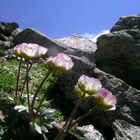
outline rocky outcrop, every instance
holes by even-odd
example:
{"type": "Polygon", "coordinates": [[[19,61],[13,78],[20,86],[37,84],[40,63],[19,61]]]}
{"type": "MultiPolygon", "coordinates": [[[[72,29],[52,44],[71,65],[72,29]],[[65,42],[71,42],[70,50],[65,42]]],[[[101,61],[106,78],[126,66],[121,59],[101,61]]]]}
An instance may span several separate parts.
{"type": "Polygon", "coordinates": [[[14,22],[12,23],[4,22],[0,22],[0,49],[7,49],[13,46],[13,43],[12,42],[14,38],[17,34],[19,31],[19,25],[18,24],[14,22]]]}
{"type": "Polygon", "coordinates": [[[113,140],[139,140],[140,138],[140,127],[136,126],[133,125],[121,120],[116,120],[113,124],[113,128],[115,131],[115,136],[113,140]]]}
{"type": "Polygon", "coordinates": [[[139,86],[140,78],[140,15],[136,15],[132,16],[119,18],[121,19],[115,24],[110,33],[100,36],[97,41],[97,48],[96,55],[95,53],[97,67],[106,72],[114,75],[122,79],[126,82],[132,86],[137,88],[140,89],[140,84],[139,86]]]}
{"type": "Polygon", "coordinates": [[[131,15],[133,16],[129,16],[125,17],[125,16],[120,18],[118,22],[117,20],[117,23],[113,26],[111,30],[110,29],[111,32],[124,30],[131,29],[140,29],[140,15],[131,15]]]}
{"type": "Polygon", "coordinates": [[[89,140],[105,140],[101,133],[95,129],[93,125],[85,125],[87,126],[77,127],[76,129],[76,133],[80,135],[81,137],[82,135],[84,139],[89,140]]]}

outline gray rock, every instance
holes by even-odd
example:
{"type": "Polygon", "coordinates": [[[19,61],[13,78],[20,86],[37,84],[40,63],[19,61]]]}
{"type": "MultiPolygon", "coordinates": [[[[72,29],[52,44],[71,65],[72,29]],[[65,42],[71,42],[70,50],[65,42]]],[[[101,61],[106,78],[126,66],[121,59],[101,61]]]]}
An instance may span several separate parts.
{"type": "Polygon", "coordinates": [[[140,15],[131,15],[133,16],[122,17],[118,20],[120,21],[116,21],[118,22],[113,26],[111,30],[110,29],[111,32],[124,30],[129,29],[140,29],[140,15]]]}
{"type": "Polygon", "coordinates": [[[140,27],[140,16],[136,16],[124,17],[120,19],[112,29],[110,33],[100,36],[97,41],[97,50],[95,54],[96,63],[97,67],[106,72],[114,75],[119,78],[120,78],[132,86],[137,88],[140,89],[140,84],[139,86],[140,78],[140,27]]]}
{"type": "Polygon", "coordinates": [[[1,41],[0,39],[0,49],[6,49],[10,48],[11,44],[11,42],[7,41],[1,41]]]}
{"type": "Polygon", "coordinates": [[[113,124],[113,128],[115,131],[115,136],[113,140],[139,140],[140,138],[140,127],[136,126],[133,125],[122,120],[116,120],[113,124]]]}
{"type": "Polygon", "coordinates": [[[3,41],[7,41],[9,39],[7,37],[2,34],[0,34],[0,40],[3,41]]]}
{"type": "Polygon", "coordinates": [[[2,34],[6,36],[11,36],[12,33],[15,32],[16,29],[20,27],[19,26],[18,24],[14,22],[12,23],[4,22],[0,22],[0,34],[2,34]]]}
{"type": "Polygon", "coordinates": [[[0,48],[3,49],[7,50],[8,49],[12,47],[13,47],[13,42],[12,44],[13,39],[18,33],[19,27],[17,23],[13,22],[14,23],[0,22],[0,48]]]}
{"type": "Polygon", "coordinates": [[[100,132],[95,129],[93,125],[85,125],[87,126],[77,127],[76,129],[76,133],[83,137],[84,137],[85,140],[105,140],[103,136],[100,132]]]}

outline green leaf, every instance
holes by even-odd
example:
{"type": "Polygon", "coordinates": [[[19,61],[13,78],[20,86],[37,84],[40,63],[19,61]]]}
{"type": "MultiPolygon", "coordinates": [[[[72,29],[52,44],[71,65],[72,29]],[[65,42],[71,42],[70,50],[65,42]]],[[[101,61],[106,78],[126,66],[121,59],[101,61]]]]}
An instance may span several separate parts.
{"type": "Polygon", "coordinates": [[[36,123],[34,123],[35,129],[39,134],[42,134],[42,130],[40,126],[36,123]]]}
{"type": "Polygon", "coordinates": [[[48,139],[44,133],[42,134],[44,139],[44,140],[48,140],[48,139]]]}
{"type": "Polygon", "coordinates": [[[48,128],[47,130],[46,126],[42,125],[41,128],[44,133],[48,133],[48,128]]]}
{"type": "Polygon", "coordinates": [[[14,107],[14,110],[19,112],[26,111],[28,112],[28,108],[26,106],[20,105],[18,105],[14,107]]]}

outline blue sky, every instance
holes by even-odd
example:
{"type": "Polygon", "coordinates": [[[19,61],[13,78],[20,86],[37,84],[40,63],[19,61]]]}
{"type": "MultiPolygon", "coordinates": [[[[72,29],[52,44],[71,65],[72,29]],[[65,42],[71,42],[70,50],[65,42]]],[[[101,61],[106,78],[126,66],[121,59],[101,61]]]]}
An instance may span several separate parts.
{"type": "Polygon", "coordinates": [[[86,34],[90,34],[92,35],[97,34],[103,31],[103,30],[107,30],[110,29],[121,16],[125,16],[135,14],[140,14],[140,0],[0,0],[1,5],[0,8],[0,21],[6,21],[10,22],[15,21],[19,24],[21,29],[28,28],[26,27],[31,27],[36,29],[42,32],[48,36],[54,38],[58,38],[66,36],[73,34],[77,34],[81,35],[86,34]]]}

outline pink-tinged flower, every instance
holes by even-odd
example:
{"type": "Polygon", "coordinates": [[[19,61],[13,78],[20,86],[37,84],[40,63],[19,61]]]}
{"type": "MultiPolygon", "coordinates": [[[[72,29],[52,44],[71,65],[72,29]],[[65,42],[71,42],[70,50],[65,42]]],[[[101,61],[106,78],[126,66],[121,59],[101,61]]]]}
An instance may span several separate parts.
{"type": "Polygon", "coordinates": [[[68,71],[72,69],[73,65],[74,65],[72,59],[67,55],[63,53],[58,53],[57,55],[53,57],[54,56],[49,57],[45,63],[45,64],[49,71],[50,71],[56,74],[57,73],[64,71],[68,71]]]}
{"type": "Polygon", "coordinates": [[[83,91],[83,92],[88,94],[91,95],[95,94],[100,90],[102,86],[101,82],[97,79],[92,77],[89,77],[85,75],[82,75],[79,79],[77,84],[81,91],[83,91]]]}
{"type": "Polygon", "coordinates": [[[14,51],[17,56],[24,57],[26,59],[36,59],[43,56],[47,53],[48,49],[41,46],[37,44],[31,44],[33,43],[26,44],[28,43],[21,43],[23,44],[16,45],[16,48],[15,46],[14,51]]]}
{"type": "Polygon", "coordinates": [[[97,93],[99,94],[94,95],[94,98],[96,102],[102,109],[106,111],[115,110],[116,109],[116,105],[117,101],[116,97],[114,95],[113,96],[111,92],[104,88],[100,88],[102,89],[97,93]]]}
{"type": "Polygon", "coordinates": [[[22,55],[21,50],[24,49],[25,46],[27,46],[27,43],[24,43],[16,45],[14,49],[13,50],[16,56],[22,57],[22,55]]]}

